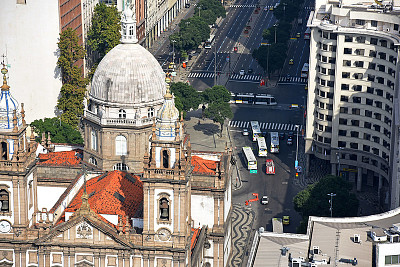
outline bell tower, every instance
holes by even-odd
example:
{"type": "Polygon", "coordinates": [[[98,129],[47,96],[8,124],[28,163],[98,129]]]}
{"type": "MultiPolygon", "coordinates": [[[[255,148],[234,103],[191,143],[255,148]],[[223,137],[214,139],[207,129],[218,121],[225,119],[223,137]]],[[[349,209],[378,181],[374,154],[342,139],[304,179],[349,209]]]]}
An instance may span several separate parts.
{"type": "Polygon", "coordinates": [[[185,258],[190,261],[189,244],[191,215],[190,212],[190,204],[191,194],[190,190],[191,160],[191,150],[189,136],[184,133],[183,126],[183,119],[179,120],[179,112],[175,106],[173,97],[168,88],[164,98],[164,104],[158,112],[155,123],[153,123],[152,135],[149,140],[149,145],[144,158],[144,171],[143,180],[144,198],[143,217],[144,221],[143,236],[143,242],[145,246],[161,246],[174,249],[179,251],[179,256],[174,258],[183,265],[185,258]]]}

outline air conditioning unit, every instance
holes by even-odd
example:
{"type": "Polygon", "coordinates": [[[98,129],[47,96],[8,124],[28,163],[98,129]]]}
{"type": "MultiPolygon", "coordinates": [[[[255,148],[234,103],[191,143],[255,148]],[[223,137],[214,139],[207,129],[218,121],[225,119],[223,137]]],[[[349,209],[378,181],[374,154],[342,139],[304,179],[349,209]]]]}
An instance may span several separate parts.
{"type": "Polygon", "coordinates": [[[360,235],[358,234],[354,234],[354,238],[353,239],[354,243],[360,243],[361,239],[360,240],[360,235]]]}
{"type": "Polygon", "coordinates": [[[313,254],[316,255],[320,253],[319,247],[317,246],[313,246],[313,254]]]}

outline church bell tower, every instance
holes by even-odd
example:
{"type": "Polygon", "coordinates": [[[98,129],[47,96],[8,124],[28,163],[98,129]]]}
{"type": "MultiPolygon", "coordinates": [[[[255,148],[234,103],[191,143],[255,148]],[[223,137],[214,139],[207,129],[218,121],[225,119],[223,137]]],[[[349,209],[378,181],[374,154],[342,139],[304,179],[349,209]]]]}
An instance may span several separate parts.
{"type": "Polygon", "coordinates": [[[143,177],[144,201],[143,216],[144,220],[143,237],[145,246],[160,246],[168,248],[173,248],[179,251],[179,256],[174,252],[174,258],[182,264],[186,260],[190,260],[189,246],[190,226],[191,217],[190,210],[190,203],[191,195],[190,188],[191,160],[191,152],[189,136],[184,133],[183,126],[183,121],[179,119],[179,112],[175,106],[173,97],[168,88],[164,98],[164,104],[158,112],[155,123],[153,125],[152,134],[149,141],[149,145],[144,158],[144,173],[143,177]]]}

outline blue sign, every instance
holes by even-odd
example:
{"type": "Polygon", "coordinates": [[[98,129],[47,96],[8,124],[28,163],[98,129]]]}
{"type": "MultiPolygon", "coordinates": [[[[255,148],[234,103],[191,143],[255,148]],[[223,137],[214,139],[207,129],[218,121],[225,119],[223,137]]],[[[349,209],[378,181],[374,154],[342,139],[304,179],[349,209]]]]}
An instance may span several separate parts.
{"type": "Polygon", "coordinates": [[[295,164],[295,169],[297,169],[298,165],[298,161],[296,159],[295,164]]]}
{"type": "Polygon", "coordinates": [[[231,61],[230,60],[229,56],[227,56],[226,59],[227,62],[231,61]]]}

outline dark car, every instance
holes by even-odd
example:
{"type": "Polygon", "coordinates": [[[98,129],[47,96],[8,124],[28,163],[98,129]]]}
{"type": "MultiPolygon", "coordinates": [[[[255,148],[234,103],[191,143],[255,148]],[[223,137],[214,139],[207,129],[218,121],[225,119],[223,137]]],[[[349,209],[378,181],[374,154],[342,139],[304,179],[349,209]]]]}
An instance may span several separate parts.
{"type": "Polygon", "coordinates": [[[248,74],[249,74],[253,73],[253,69],[251,68],[248,69],[248,74]]]}
{"type": "Polygon", "coordinates": [[[285,133],[279,133],[279,138],[280,140],[284,140],[285,138],[285,133]]]}
{"type": "Polygon", "coordinates": [[[185,6],[185,8],[190,8],[190,3],[186,3],[185,6]]]}
{"type": "Polygon", "coordinates": [[[293,138],[292,137],[288,137],[287,141],[287,145],[293,145],[293,138]]]}
{"type": "Polygon", "coordinates": [[[288,138],[293,138],[294,136],[294,132],[289,132],[288,134],[288,138]]]}

